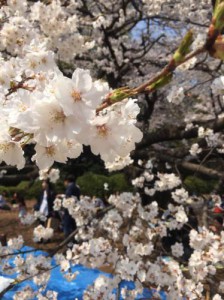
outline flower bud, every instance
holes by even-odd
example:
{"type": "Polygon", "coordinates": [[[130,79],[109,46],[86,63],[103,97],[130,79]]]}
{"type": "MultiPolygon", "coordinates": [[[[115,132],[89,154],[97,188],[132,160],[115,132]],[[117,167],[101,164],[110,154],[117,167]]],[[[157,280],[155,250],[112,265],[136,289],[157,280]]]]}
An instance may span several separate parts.
{"type": "Polygon", "coordinates": [[[215,0],[214,8],[213,12],[215,13],[219,4],[222,4],[220,3],[224,2],[224,0],[215,0]]]}
{"type": "Polygon", "coordinates": [[[120,101],[133,95],[133,93],[131,89],[127,87],[122,87],[117,89],[116,89],[111,93],[109,95],[107,101],[108,99],[111,103],[115,103],[120,101]]]}
{"type": "Polygon", "coordinates": [[[187,33],[181,42],[180,46],[178,48],[174,54],[173,58],[175,62],[175,64],[177,64],[184,60],[185,57],[188,52],[189,54],[190,47],[193,41],[193,32],[191,30],[187,32],[187,33]]]}
{"type": "Polygon", "coordinates": [[[213,18],[212,24],[213,23],[215,29],[221,32],[223,30],[224,26],[224,2],[223,2],[216,6],[214,13],[213,18]]]}
{"type": "Polygon", "coordinates": [[[150,91],[151,92],[162,87],[166,85],[171,81],[172,77],[172,73],[168,73],[168,74],[164,76],[158,80],[154,83],[153,83],[146,88],[146,91],[150,91]]]}

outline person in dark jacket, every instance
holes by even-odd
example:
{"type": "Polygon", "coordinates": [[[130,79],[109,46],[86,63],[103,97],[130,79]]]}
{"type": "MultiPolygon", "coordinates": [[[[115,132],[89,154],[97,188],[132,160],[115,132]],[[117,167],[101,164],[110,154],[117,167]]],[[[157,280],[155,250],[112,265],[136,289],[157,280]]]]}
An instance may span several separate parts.
{"type": "MultiPolygon", "coordinates": [[[[75,196],[79,201],[80,197],[80,190],[78,186],[76,185],[74,177],[71,175],[67,176],[64,181],[65,191],[65,197],[68,198],[75,196]]],[[[76,224],[75,221],[69,213],[67,209],[65,209],[63,217],[63,229],[65,237],[65,238],[69,236],[76,228],[76,224]]]]}

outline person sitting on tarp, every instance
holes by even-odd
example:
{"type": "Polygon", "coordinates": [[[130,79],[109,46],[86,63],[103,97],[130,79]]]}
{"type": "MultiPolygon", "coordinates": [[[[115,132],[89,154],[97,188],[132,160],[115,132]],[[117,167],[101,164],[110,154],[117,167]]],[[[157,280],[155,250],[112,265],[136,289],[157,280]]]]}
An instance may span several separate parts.
{"type": "Polygon", "coordinates": [[[98,197],[94,196],[93,195],[92,201],[93,199],[94,205],[97,209],[101,209],[105,208],[105,205],[102,199],[98,197]]]}
{"type": "Polygon", "coordinates": [[[223,214],[224,212],[224,208],[222,208],[221,204],[219,205],[220,204],[216,204],[213,210],[213,213],[218,214],[223,214]]]}
{"type": "Polygon", "coordinates": [[[223,229],[223,217],[219,216],[216,216],[213,221],[212,225],[209,226],[209,229],[216,233],[220,233],[223,229]]]}
{"type": "Polygon", "coordinates": [[[25,216],[27,212],[27,210],[25,200],[23,195],[22,192],[15,192],[13,195],[13,201],[15,201],[15,202],[18,206],[19,212],[18,216],[20,220],[25,217],[25,216]]]}
{"type": "Polygon", "coordinates": [[[5,191],[4,190],[0,196],[0,209],[3,210],[11,210],[10,206],[7,204],[6,199],[6,195],[7,195],[5,191]]]}

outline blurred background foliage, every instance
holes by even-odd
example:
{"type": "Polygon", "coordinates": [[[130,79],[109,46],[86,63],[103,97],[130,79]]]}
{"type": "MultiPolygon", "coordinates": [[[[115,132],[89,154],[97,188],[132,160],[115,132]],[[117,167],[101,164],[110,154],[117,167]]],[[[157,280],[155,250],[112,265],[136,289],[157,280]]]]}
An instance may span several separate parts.
{"type": "MultiPolygon", "coordinates": [[[[108,175],[104,175],[98,174],[91,172],[87,172],[77,178],[76,183],[79,185],[82,195],[95,196],[97,197],[106,198],[112,193],[128,191],[132,191],[134,189],[131,185],[127,180],[123,173],[116,173],[108,175]],[[106,182],[108,185],[108,190],[103,189],[106,182]]],[[[0,186],[0,194],[6,191],[8,199],[12,198],[14,192],[20,192],[24,194],[25,199],[37,199],[41,192],[41,180],[36,180],[31,183],[28,181],[24,181],[20,182],[17,186],[9,187],[11,186],[0,186]]],[[[64,193],[65,189],[64,186],[63,179],[60,179],[54,186],[56,193],[64,193]]]]}
{"type": "Polygon", "coordinates": [[[215,191],[217,184],[218,184],[218,180],[212,179],[203,179],[198,177],[192,176],[187,176],[184,181],[184,185],[190,194],[190,195],[194,194],[198,195],[203,194],[207,194],[212,192],[215,191]]]}

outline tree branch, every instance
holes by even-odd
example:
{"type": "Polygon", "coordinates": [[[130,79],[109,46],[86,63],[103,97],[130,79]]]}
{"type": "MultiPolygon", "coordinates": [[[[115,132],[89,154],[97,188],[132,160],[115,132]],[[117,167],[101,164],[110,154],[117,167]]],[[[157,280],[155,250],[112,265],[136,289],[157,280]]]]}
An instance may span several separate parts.
{"type": "MultiPolygon", "coordinates": [[[[172,141],[177,140],[188,139],[197,138],[198,136],[198,127],[195,127],[191,129],[186,131],[185,129],[185,125],[177,126],[172,126],[170,125],[152,132],[150,132],[144,136],[143,140],[138,144],[137,145],[136,150],[141,149],[145,147],[147,147],[153,144],[168,141],[172,141]]],[[[194,122],[194,126],[195,125],[201,126],[205,128],[209,128],[214,130],[214,132],[218,132],[224,129],[224,118],[219,118],[211,120],[194,122]]]]}

